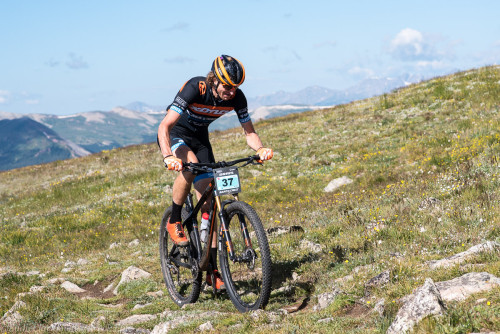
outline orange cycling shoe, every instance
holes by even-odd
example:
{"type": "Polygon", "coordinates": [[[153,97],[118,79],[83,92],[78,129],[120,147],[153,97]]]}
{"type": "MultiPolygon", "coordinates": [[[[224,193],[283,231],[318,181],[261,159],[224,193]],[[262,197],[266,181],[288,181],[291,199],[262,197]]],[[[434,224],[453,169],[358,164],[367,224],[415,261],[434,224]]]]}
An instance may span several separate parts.
{"type": "Polygon", "coordinates": [[[179,246],[183,247],[188,245],[188,241],[184,232],[181,222],[171,223],[170,224],[170,219],[167,223],[167,230],[170,236],[170,237],[177,246],[179,246]]]}
{"type": "MultiPolygon", "coordinates": [[[[219,270],[214,270],[213,273],[215,277],[216,282],[215,285],[216,289],[219,290],[223,288],[224,288],[224,283],[221,276],[218,271],[219,270]]],[[[207,272],[206,281],[207,284],[213,287],[211,274],[207,272]]]]}

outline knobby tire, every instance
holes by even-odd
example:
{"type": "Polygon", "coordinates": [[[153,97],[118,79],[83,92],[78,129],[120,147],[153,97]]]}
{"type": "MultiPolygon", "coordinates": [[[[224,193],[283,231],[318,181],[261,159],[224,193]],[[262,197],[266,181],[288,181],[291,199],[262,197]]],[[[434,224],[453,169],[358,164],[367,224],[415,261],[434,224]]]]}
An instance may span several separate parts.
{"type": "MultiPolygon", "coordinates": [[[[172,211],[172,206],[165,210],[160,227],[159,246],[162,273],[169,293],[173,301],[179,306],[190,303],[194,303],[198,298],[200,294],[202,276],[199,270],[195,276],[191,269],[176,265],[175,261],[187,264],[192,265],[192,260],[196,258],[197,251],[192,241],[191,243],[193,230],[190,234],[185,225],[184,229],[186,236],[190,242],[187,247],[177,247],[170,237],[166,228],[167,223],[172,211]]],[[[183,220],[187,217],[187,213],[183,208],[182,215],[183,220]]]]}
{"type": "Polygon", "coordinates": [[[254,209],[245,202],[235,201],[228,205],[225,210],[225,214],[229,225],[228,227],[236,256],[253,258],[254,261],[233,262],[229,257],[227,247],[220,235],[218,244],[219,250],[219,259],[226,290],[231,300],[237,309],[241,312],[246,312],[263,308],[267,305],[271,290],[271,257],[267,237],[260,219],[254,209]],[[243,233],[240,227],[240,218],[245,220],[252,243],[252,247],[247,247],[244,242],[243,233]],[[254,255],[248,256],[253,253],[254,255]]]}

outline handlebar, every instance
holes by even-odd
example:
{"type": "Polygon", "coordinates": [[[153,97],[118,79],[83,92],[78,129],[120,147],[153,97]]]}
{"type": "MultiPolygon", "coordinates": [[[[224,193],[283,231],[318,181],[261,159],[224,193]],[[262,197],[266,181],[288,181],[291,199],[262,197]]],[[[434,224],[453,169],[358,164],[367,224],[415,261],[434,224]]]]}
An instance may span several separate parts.
{"type": "Polygon", "coordinates": [[[263,164],[260,162],[256,162],[260,159],[259,155],[253,155],[251,156],[230,161],[221,161],[213,163],[195,163],[183,162],[184,169],[195,174],[199,174],[211,172],[215,169],[233,166],[239,163],[246,162],[239,167],[243,167],[250,164],[254,165],[263,164]]]}

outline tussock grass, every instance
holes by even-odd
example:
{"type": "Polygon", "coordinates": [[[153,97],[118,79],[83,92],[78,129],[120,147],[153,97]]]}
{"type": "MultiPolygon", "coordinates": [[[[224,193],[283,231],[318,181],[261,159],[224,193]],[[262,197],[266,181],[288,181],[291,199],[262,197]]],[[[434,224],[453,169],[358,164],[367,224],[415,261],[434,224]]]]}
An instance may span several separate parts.
{"type": "MultiPolygon", "coordinates": [[[[437,281],[450,279],[471,271],[487,271],[498,276],[500,272],[499,254],[486,254],[468,261],[469,266],[430,270],[423,263],[455,254],[487,240],[500,241],[500,115],[500,67],[492,66],[459,73],[402,88],[388,94],[331,108],[257,122],[256,128],[265,143],[276,151],[275,158],[263,166],[241,169],[243,192],[241,197],[255,207],[266,227],[300,225],[305,231],[270,238],[273,263],[273,291],[267,310],[274,311],[308,297],[308,306],[293,316],[283,316],[278,327],[268,319],[255,321],[247,315],[236,314],[212,322],[216,331],[249,332],[345,332],[352,333],[383,332],[388,328],[398,309],[399,300],[430,277],[437,281]],[[318,312],[311,311],[318,294],[332,291],[334,284],[345,293],[327,308],[318,312]],[[384,270],[390,270],[391,282],[385,287],[368,291],[363,284],[384,270]],[[328,182],[344,175],[355,181],[330,194],[323,191],[328,182]],[[303,239],[320,245],[323,251],[316,253],[300,246],[303,239]],[[384,316],[371,311],[376,301],[385,300],[384,316]],[[317,322],[330,316],[335,320],[330,322],[317,322]]],[[[29,328],[66,318],[89,323],[98,314],[104,313],[108,324],[139,312],[158,313],[165,309],[177,309],[167,296],[160,298],[147,297],[147,292],[164,290],[158,258],[157,231],[163,210],[171,202],[170,191],[175,175],[163,169],[156,143],[117,149],[81,158],[19,169],[0,173],[0,267],[21,272],[39,270],[49,278],[62,276],[75,280],[99,281],[108,284],[118,280],[123,269],[135,265],[151,273],[152,278],[126,285],[121,296],[114,299],[80,300],[56,286],[25,300],[30,306],[23,312],[29,328]],[[87,259],[91,263],[66,274],[60,274],[67,260],[87,259]],[[112,310],[99,305],[119,302],[126,306],[112,310]],[[141,311],[132,311],[133,305],[151,303],[141,311]],[[140,239],[139,248],[126,246],[133,239],[140,239]],[[120,243],[116,248],[108,249],[112,243],[120,243]]],[[[498,315],[500,289],[468,298],[466,302],[452,303],[445,317],[425,319],[416,329],[416,333],[500,330],[498,315]]],[[[241,128],[211,134],[216,158],[227,160],[249,155],[241,128]]],[[[0,315],[13,305],[16,295],[44,281],[36,276],[5,275],[0,280],[0,315]]],[[[204,292],[198,303],[188,307],[186,312],[216,309],[225,312],[235,312],[227,296],[215,300],[210,292],[204,292]]],[[[202,319],[178,328],[178,332],[196,329],[202,319]]]]}

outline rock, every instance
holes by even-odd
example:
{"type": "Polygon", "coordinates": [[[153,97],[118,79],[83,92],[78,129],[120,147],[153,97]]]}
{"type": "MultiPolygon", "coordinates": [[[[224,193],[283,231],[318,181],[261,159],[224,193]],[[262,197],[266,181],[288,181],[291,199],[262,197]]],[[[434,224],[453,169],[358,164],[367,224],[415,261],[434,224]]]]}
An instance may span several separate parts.
{"type": "Polygon", "coordinates": [[[132,241],[128,244],[128,247],[135,247],[139,245],[140,243],[139,239],[136,239],[132,241]]]}
{"type": "Polygon", "coordinates": [[[96,329],[89,325],[84,324],[80,323],[66,322],[58,322],[50,325],[48,328],[49,331],[53,331],[74,332],[91,332],[96,330],[96,329]]]}
{"type": "Polygon", "coordinates": [[[284,234],[286,234],[294,232],[304,232],[304,229],[300,226],[295,226],[297,225],[293,226],[277,226],[267,229],[267,234],[272,237],[275,237],[284,234]]]}
{"type": "Polygon", "coordinates": [[[334,287],[334,291],[326,293],[321,294],[317,296],[318,300],[318,305],[314,306],[313,310],[320,310],[325,308],[329,306],[334,301],[337,296],[343,293],[340,289],[334,287]]]}
{"type": "Polygon", "coordinates": [[[149,334],[150,332],[151,331],[144,329],[140,328],[128,327],[127,327],[120,330],[120,333],[125,334],[149,334]]]}
{"type": "Polygon", "coordinates": [[[211,321],[209,321],[203,324],[198,327],[198,330],[203,332],[204,331],[210,331],[214,329],[213,325],[212,325],[211,321]]]}
{"type": "Polygon", "coordinates": [[[331,181],[330,182],[324,189],[324,192],[333,192],[339,188],[343,186],[348,184],[353,183],[353,180],[345,176],[340,177],[342,178],[338,178],[331,181]]]}
{"type": "Polygon", "coordinates": [[[118,288],[123,284],[139,279],[144,279],[148,278],[152,275],[151,274],[145,271],[134,266],[129,266],[122,274],[121,279],[119,283],[115,289],[114,288],[113,292],[116,296],[118,293],[118,288]]]}
{"type": "Polygon", "coordinates": [[[113,249],[119,247],[120,245],[120,243],[119,242],[116,242],[112,243],[109,247],[109,249],[113,249]]]}
{"type": "Polygon", "coordinates": [[[146,314],[142,314],[140,315],[133,315],[127,318],[118,321],[117,326],[121,327],[130,326],[142,323],[153,320],[154,320],[158,317],[156,315],[146,314]]]}
{"type": "Polygon", "coordinates": [[[62,283],[61,286],[63,288],[67,291],[71,293],[82,293],[87,291],[83,289],[82,289],[72,282],[66,281],[62,283]]]}
{"type": "Polygon", "coordinates": [[[369,288],[374,287],[382,287],[388,283],[389,283],[390,279],[390,274],[389,270],[387,270],[376,276],[370,279],[365,285],[365,287],[369,288]]]}
{"type": "Polygon", "coordinates": [[[500,244],[496,242],[490,241],[472,247],[468,249],[468,250],[440,260],[430,261],[426,263],[431,269],[444,268],[459,264],[469,259],[475,255],[484,252],[488,252],[498,250],[500,249],[500,244]]]}
{"type": "Polygon", "coordinates": [[[423,286],[418,288],[409,296],[405,299],[405,303],[399,310],[393,322],[390,326],[386,333],[389,334],[398,334],[410,331],[414,325],[427,316],[430,315],[442,314],[445,308],[439,291],[432,280],[433,279],[427,278],[423,286]]]}
{"type": "Polygon", "coordinates": [[[440,200],[432,197],[428,197],[421,202],[418,208],[419,210],[423,210],[433,208],[438,207],[441,202],[440,200]]]}
{"type": "Polygon", "coordinates": [[[385,307],[385,303],[384,299],[382,299],[377,302],[376,303],[373,309],[373,312],[375,312],[382,316],[384,315],[385,307]]]}
{"type": "Polygon", "coordinates": [[[155,326],[151,334],[162,334],[166,333],[180,325],[182,325],[194,318],[199,319],[209,318],[210,319],[224,315],[224,313],[213,311],[195,314],[186,314],[184,311],[178,312],[167,311],[161,314],[162,317],[171,317],[174,319],[159,324],[155,326]]]}
{"type": "Polygon", "coordinates": [[[323,247],[322,245],[314,243],[308,240],[304,239],[300,241],[300,248],[303,249],[307,250],[313,253],[319,253],[322,251],[323,247]]]}
{"type": "Polygon", "coordinates": [[[15,327],[19,324],[20,324],[23,319],[21,315],[18,311],[18,310],[27,306],[23,301],[18,301],[14,303],[14,304],[3,316],[0,320],[0,324],[7,327],[15,327]]]}
{"type": "Polygon", "coordinates": [[[443,300],[448,301],[459,301],[467,299],[472,294],[490,290],[500,285],[500,278],[486,272],[479,273],[469,273],[457,278],[447,281],[439,282],[435,284],[439,291],[443,300]]]}

